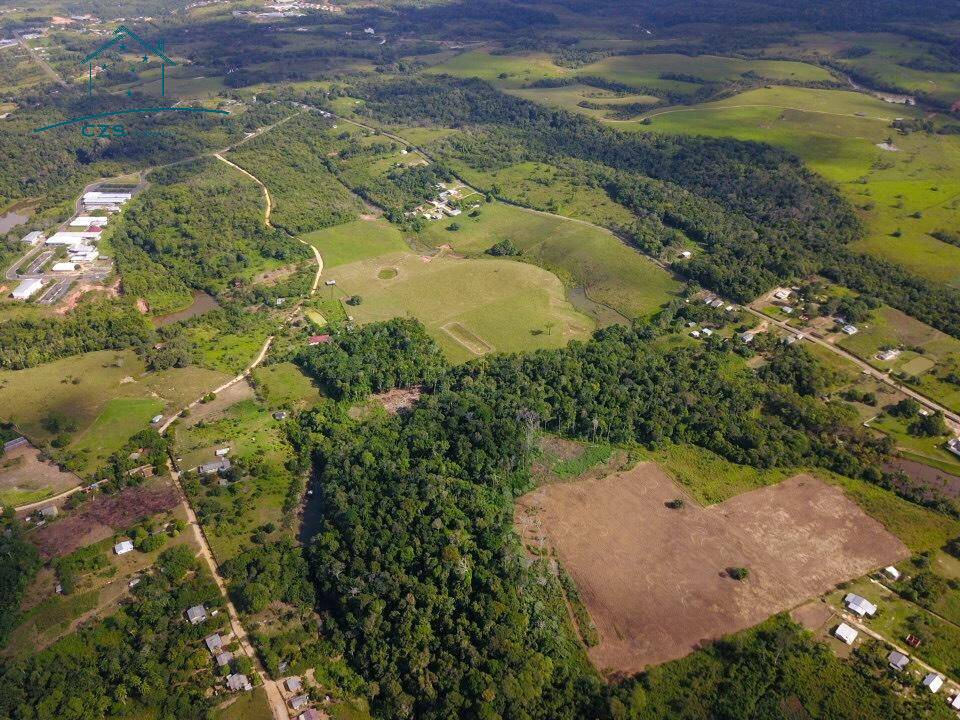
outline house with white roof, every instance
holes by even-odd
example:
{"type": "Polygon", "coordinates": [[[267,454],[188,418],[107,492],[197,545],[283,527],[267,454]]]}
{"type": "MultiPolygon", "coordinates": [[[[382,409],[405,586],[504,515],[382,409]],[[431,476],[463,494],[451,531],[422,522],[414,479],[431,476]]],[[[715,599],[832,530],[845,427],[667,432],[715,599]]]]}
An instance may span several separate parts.
{"type": "Polygon", "coordinates": [[[944,677],[936,673],[928,673],[923,681],[923,685],[929,689],[933,693],[937,693],[944,683],[944,677]]]}
{"type": "Polygon", "coordinates": [[[21,281],[11,294],[11,298],[18,300],[26,300],[38,291],[42,286],[44,282],[40,279],[26,279],[21,281]]]}
{"type": "Polygon", "coordinates": [[[119,543],[115,544],[114,549],[115,554],[119,556],[127,553],[132,551],[134,548],[132,541],[126,540],[119,543]]]}
{"type": "Polygon", "coordinates": [[[903,670],[909,663],[909,657],[898,651],[892,651],[888,656],[889,665],[893,669],[899,671],[903,670]]]}
{"type": "Polygon", "coordinates": [[[845,623],[840,623],[834,631],[834,635],[839,639],[848,645],[852,645],[858,635],[858,631],[845,623]]]}
{"type": "Polygon", "coordinates": [[[899,570],[893,566],[889,566],[884,568],[884,572],[893,580],[895,581],[900,579],[901,574],[899,570]]]}
{"type": "Polygon", "coordinates": [[[844,602],[849,610],[860,617],[869,616],[873,616],[877,610],[877,606],[861,596],[849,592],[844,598],[844,602]]]}

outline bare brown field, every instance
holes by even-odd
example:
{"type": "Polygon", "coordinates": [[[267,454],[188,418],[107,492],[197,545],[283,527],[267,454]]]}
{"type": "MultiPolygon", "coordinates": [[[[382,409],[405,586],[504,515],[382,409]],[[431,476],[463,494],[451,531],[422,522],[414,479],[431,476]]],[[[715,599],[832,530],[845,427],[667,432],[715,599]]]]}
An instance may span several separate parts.
{"type": "Polygon", "coordinates": [[[65,517],[56,520],[31,533],[30,538],[45,559],[63,556],[79,548],[111,537],[116,531],[127,528],[147,517],[173,508],[179,503],[179,496],[171,481],[167,478],[157,478],[141,486],[127,488],[114,495],[98,494],[65,517]]]}
{"type": "Polygon", "coordinates": [[[8,451],[0,460],[0,491],[22,492],[26,493],[44,491],[48,491],[49,495],[55,495],[80,484],[79,478],[72,473],[63,471],[56,465],[40,458],[40,451],[32,445],[28,444],[8,451]]]}
{"type": "Polygon", "coordinates": [[[638,672],[649,666],[678,658],[714,640],[749,627],[833,588],[836,584],[909,556],[909,549],[834,487],[804,474],[705,508],[698,505],[655,464],[645,462],[631,470],[602,478],[544,486],[520,499],[516,521],[526,544],[550,544],[576,583],[601,637],[600,643],[588,651],[593,663],[607,675],[638,672]],[[744,582],[730,578],[728,568],[747,567],[751,573],[744,582]],[[685,507],[671,510],[665,503],[682,496],[685,507]]]}

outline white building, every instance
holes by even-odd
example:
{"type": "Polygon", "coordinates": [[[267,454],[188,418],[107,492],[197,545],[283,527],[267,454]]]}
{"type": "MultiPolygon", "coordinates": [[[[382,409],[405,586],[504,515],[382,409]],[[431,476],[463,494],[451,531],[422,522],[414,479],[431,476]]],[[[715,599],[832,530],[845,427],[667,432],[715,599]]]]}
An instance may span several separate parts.
{"type": "Polygon", "coordinates": [[[26,279],[19,283],[19,285],[15,288],[10,296],[17,300],[26,300],[38,291],[42,287],[43,283],[41,279],[26,279]]]}
{"type": "Polygon", "coordinates": [[[122,555],[132,551],[134,548],[133,544],[130,540],[126,540],[118,543],[114,546],[114,551],[117,556],[122,555]]]}
{"type": "Polygon", "coordinates": [[[947,447],[954,455],[960,456],[960,437],[951,439],[947,443],[947,447]]]}
{"type": "Polygon", "coordinates": [[[923,679],[923,685],[929,689],[933,693],[937,693],[942,686],[945,679],[942,676],[936,673],[930,673],[923,679]]]}
{"type": "Polygon", "coordinates": [[[951,699],[949,703],[950,707],[956,710],[960,710],[960,692],[951,699]]]}
{"type": "Polygon", "coordinates": [[[852,645],[859,633],[853,628],[845,623],[840,623],[834,631],[834,635],[839,639],[848,645],[852,645]]]}
{"type": "Polygon", "coordinates": [[[76,264],[72,262],[57,262],[52,267],[52,272],[71,272],[76,270],[77,268],[76,264]]]}
{"type": "Polygon", "coordinates": [[[91,191],[84,194],[83,199],[83,204],[88,207],[104,205],[121,205],[130,200],[133,194],[129,192],[111,192],[91,191]]]}
{"type": "Polygon", "coordinates": [[[861,617],[868,616],[873,616],[877,610],[877,606],[864,598],[858,595],[849,592],[844,598],[844,602],[850,611],[861,617]]]}
{"type": "Polygon", "coordinates": [[[779,300],[785,300],[789,298],[791,294],[791,290],[783,288],[779,288],[774,291],[773,297],[779,300]]]}
{"type": "Polygon", "coordinates": [[[691,251],[685,250],[680,253],[679,256],[684,259],[690,259],[692,255],[691,251]]]}
{"type": "Polygon", "coordinates": [[[41,231],[32,231],[26,235],[22,238],[22,242],[26,244],[32,245],[36,245],[42,241],[44,237],[41,231]]]}
{"type": "Polygon", "coordinates": [[[107,224],[109,218],[104,216],[79,216],[70,221],[70,226],[78,227],[103,226],[107,224]]]}
{"type": "Polygon", "coordinates": [[[46,245],[62,245],[73,246],[85,244],[85,240],[98,240],[101,234],[101,231],[65,231],[58,232],[46,240],[46,245]]]}
{"type": "Polygon", "coordinates": [[[858,330],[856,326],[849,324],[843,326],[842,331],[846,334],[851,336],[857,334],[858,330]]]}
{"type": "Polygon", "coordinates": [[[884,571],[891,579],[895,580],[899,580],[901,575],[900,571],[893,566],[889,566],[884,569],[884,571]]]}

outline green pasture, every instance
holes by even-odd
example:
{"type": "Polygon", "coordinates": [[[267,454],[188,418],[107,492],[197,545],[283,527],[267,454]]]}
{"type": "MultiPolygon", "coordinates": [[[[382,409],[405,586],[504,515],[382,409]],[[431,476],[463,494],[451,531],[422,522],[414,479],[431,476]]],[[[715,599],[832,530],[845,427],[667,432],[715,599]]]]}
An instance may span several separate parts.
{"type": "Polygon", "coordinates": [[[323,258],[325,275],[327,269],[393,252],[398,252],[407,249],[400,232],[393,224],[381,219],[375,220],[358,220],[319,230],[300,236],[301,240],[309,243],[318,249],[323,258]]]}
{"type": "Polygon", "coordinates": [[[579,83],[550,88],[522,88],[508,89],[509,93],[542,105],[557,107],[573,112],[577,112],[599,120],[606,119],[619,105],[654,105],[660,99],[652,95],[621,93],[601,89],[579,83]],[[580,103],[588,103],[605,106],[601,108],[583,107],[580,103]]]}
{"type": "Polygon", "coordinates": [[[496,55],[484,50],[475,50],[461,53],[427,69],[428,73],[452,75],[458,77],[476,77],[501,86],[517,88],[542,79],[570,76],[574,71],[554,65],[550,54],[533,52],[520,54],[496,55]]]}
{"type": "Polygon", "coordinates": [[[164,407],[164,402],[151,396],[137,398],[114,398],[108,401],[104,409],[86,431],[78,436],[70,446],[69,450],[82,458],[83,468],[81,472],[95,470],[113,453],[119,450],[133,434],[148,427],[151,418],[160,413],[164,407]]]}
{"type": "Polygon", "coordinates": [[[321,400],[322,396],[319,390],[312,382],[294,363],[282,362],[274,364],[261,366],[253,370],[252,377],[258,395],[270,409],[285,407],[300,408],[312,406],[321,400]]]}
{"type": "Polygon", "coordinates": [[[647,316],[664,304],[680,289],[680,284],[665,271],[609,233],[596,227],[499,203],[481,204],[479,217],[470,217],[468,212],[456,219],[461,230],[451,232],[447,220],[430,222],[419,238],[434,246],[449,244],[458,252],[480,254],[501,240],[511,240],[523,253],[521,259],[541,266],[555,273],[570,284],[584,288],[590,300],[610,306],[627,317],[647,316]]]}
{"type": "Polygon", "coordinates": [[[466,360],[491,349],[498,351],[520,351],[543,347],[560,347],[570,340],[587,338],[595,325],[591,319],[575,311],[564,298],[564,287],[557,277],[536,266],[499,259],[462,259],[443,254],[428,259],[408,251],[393,253],[340,266],[330,276],[338,281],[336,287],[322,287],[320,296],[360,295],[362,303],[350,308],[350,313],[361,323],[385,320],[396,316],[411,315],[420,319],[453,361],[466,360]],[[397,270],[395,277],[382,279],[379,275],[386,268],[397,270]]]}
{"type": "Polygon", "coordinates": [[[869,427],[889,435],[895,442],[898,448],[902,449],[904,457],[915,460],[932,466],[954,475],[960,475],[960,464],[957,457],[944,448],[948,436],[928,437],[921,437],[913,435],[908,432],[908,423],[901,419],[884,413],[869,422],[869,427]]]}

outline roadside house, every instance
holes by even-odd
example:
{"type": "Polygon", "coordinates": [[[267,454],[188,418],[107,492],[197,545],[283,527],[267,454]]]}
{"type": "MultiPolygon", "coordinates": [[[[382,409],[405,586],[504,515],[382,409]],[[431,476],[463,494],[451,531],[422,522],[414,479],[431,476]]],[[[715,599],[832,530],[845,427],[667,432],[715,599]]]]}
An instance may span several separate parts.
{"type": "Polygon", "coordinates": [[[889,665],[893,669],[899,671],[903,670],[910,662],[908,657],[899,651],[892,651],[888,656],[889,665]]]}
{"type": "Polygon", "coordinates": [[[215,633],[205,638],[205,643],[211,653],[215,653],[222,648],[222,637],[217,633],[215,633]]]}
{"type": "Polygon", "coordinates": [[[849,610],[860,617],[869,616],[873,616],[877,610],[877,606],[864,598],[858,595],[849,592],[844,598],[844,602],[849,610]]]}
{"type": "Polygon", "coordinates": [[[845,623],[840,623],[834,632],[834,635],[848,645],[852,645],[859,633],[853,628],[845,623]]]}
{"type": "Polygon", "coordinates": [[[204,622],[207,618],[207,613],[205,607],[202,605],[198,605],[192,607],[187,610],[187,617],[191,624],[196,625],[204,622]]]}
{"type": "Polygon", "coordinates": [[[129,540],[125,540],[118,543],[114,546],[114,551],[117,556],[122,555],[132,551],[134,548],[133,542],[129,540]]]}
{"type": "Polygon", "coordinates": [[[929,689],[933,693],[937,693],[944,683],[944,677],[936,673],[928,673],[923,681],[923,685],[929,689]]]}
{"type": "Polygon", "coordinates": [[[232,674],[227,676],[226,683],[228,689],[235,692],[252,690],[252,686],[245,674],[232,674]]]}

